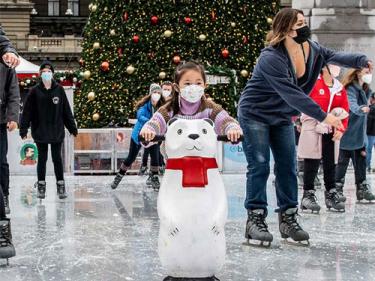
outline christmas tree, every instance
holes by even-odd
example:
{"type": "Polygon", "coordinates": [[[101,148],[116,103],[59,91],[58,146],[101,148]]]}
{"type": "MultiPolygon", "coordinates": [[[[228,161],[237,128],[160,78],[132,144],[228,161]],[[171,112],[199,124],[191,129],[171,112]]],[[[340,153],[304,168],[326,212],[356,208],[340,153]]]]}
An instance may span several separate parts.
{"type": "Polygon", "coordinates": [[[176,66],[182,61],[194,59],[203,63],[210,74],[230,77],[226,84],[211,85],[207,90],[208,95],[236,117],[236,105],[241,91],[250,75],[260,51],[264,46],[265,36],[279,7],[278,1],[262,0],[227,0],[205,1],[175,0],[136,1],[126,0],[95,0],[89,6],[91,13],[84,32],[83,52],[80,62],[84,79],[82,87],[75,95],[75,113],[80,128],[89,128],[128,125],[128,119],[135,117],[134,106],[135,101],[147,94],[150,83],[171,80],[176,66]]]}

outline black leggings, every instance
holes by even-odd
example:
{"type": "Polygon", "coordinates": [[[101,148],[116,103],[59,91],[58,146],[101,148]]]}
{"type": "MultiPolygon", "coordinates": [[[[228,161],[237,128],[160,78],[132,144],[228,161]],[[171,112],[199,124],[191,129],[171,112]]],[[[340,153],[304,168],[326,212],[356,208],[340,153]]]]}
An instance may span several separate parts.
{"type": "MultiPolygon", "coordinates": [[[[334,143],[332,140],[334,134],[322,134],[322,158],[323,162],[324,182],[326,190],[328,191],[333,188],[335,188],[335,155],[334,157],[335,147],[334,143]]],[[[321,160],[319,159],[304,159],[304,175],[303,173],[304,181],[304,190],[314,190],[314,181],[318,173],[319,168],[321,160]]]]}
{"type": "MultiPolygon", "coordinates": [[[[136,159],[139,152],[141,148],[141,144],[137,144],[133,139],[131,139],[129,151],[129,153],[127,157],[123,162],[121,165],[119,173],[123,175],[125,175],[126,172],[131,166],[136,159]]],[[[151,172],[156,173],[158,172],[159,160],[159,146],[160,145],[156,144],[149,147],[147,148],[149,151],[151,158],[151,169],[150,167],[151,172]]]]}
{"type": "MultiPolygon", "coordinates": [[[[148,162],[148,158],[150,154],[150,150],[149,148],[145,148],[142,157],[142,166],[145,167],[147,166],[148,162]]],[[[164,166],[164,158],[161,153],[160,150],[160,145],[162,144],[158,144],[159,158],[159,166],[164,166]]]]}
{"type": "MultiPolygon", "coordinates": [[[[6,159],[7,146],[7,142],[6,137],[7,139],[6,130],[6,124],[1,124],[1,129],[2,129],[0,137],[0,159],[6,159]],[[5,135],[4,133],[5,130],[5,135]]],[[[3,189],[4,188],[0,187],[0,219],[6,218],[4,200],[4,196],[3,189]]],[[[3,172],[3,169],[0,168],[0,184],[3,185],[4,181],[4,177],[6,177],[3,172]]]]}
{"type": "Polygon", "coordinates": [[[360,184],[366,180],[366,148],[364,147],[357,150],[346,150],[340,149],[339,159],[338,164],[336,170],[336,182],[344,184],[345,182],[345,177],[350,158],[351,159],[354,167],[355,177],[355,184],[360,184]]]}
{"type": "MultiPolygon", "coordinates": [[[[52,158],[54,166],[54,170],[56,179],[56,181],[60,181],[64,180],[63,165],[62,157],[61,152],[62,146],[62,142],[60,143],[51,143],[51,150],[52,158]]],[[[38,150],[38,160],[37,167],[38,181],[45,181],[46,173],[46,164],[48,157],[48,144],[46,143],[36,143],[38,150]]]]}

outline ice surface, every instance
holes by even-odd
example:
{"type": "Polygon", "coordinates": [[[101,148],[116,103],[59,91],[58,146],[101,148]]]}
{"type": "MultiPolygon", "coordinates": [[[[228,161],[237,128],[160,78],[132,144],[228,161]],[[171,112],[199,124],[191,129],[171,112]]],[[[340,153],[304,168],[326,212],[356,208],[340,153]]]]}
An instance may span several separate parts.
{"type": "MultiPolygon", "coordinates": [[[[158,221],[156,210],[157,193],[145,187],[145,178],[134,176],[127,177],[115,191],[110,190],[109,185],[113,176],[93,176],[67,177],[68,197],[63,203],[55,195],[55,183],[52,177],[47,178],[47,197],[41,205],[36,199],[33,187],[35,177],[11,177],[11,213],[14,243],[18,255],[10,260],[10,267],[4,267],[5,261],[0,261],[0,281],[30,280],[115,281],[126,280],[145,281],[162,280],[166,272],[161,267],[157,253],[158,221]]],[[[262,249],[243,246],[246,215],[243,205],[245,190],[245,175],[223,175],[228,195],[229,219],[226,226],[227,248],[227,257],[225,266],[218,276],[222,281],[271,280],[375,280],[375,204],[358,204],[355,199],[354,175],[349,173],[344,193],[347,197],[345,213],[328,212],[324,205],[322,190],[318,190],[317,195],[322,208],[320,215],[302,213],[300,220],[303,226],[310,234],[311,247],[303,248],[282,244],[277,224],[277,217],[273,210],[276,206],[275,192],[270,180],[268,195],[270,207],[268,221],[270,230],[275,237],[271,249],[262,249]]],[[[375,175],[369,175],[369,182],[375,186],[375,175]]]]}

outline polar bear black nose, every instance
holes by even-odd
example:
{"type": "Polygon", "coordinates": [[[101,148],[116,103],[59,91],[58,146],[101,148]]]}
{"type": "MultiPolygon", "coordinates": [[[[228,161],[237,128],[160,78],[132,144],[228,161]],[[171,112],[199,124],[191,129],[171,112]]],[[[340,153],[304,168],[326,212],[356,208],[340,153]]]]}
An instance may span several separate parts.
{"type": "Polygon", "coordinates": [[[197,134],[189,134],[188,137],[194,140],[200,137],[199,136],[198,134],[197,134]]]}

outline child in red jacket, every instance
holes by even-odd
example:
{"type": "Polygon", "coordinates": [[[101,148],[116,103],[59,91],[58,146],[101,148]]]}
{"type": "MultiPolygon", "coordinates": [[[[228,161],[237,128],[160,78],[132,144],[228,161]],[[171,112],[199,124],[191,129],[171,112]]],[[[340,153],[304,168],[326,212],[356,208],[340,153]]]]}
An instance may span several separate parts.
{"type": "Polygon", "coordinates": [[[314,119],[306,115],[302,115],[301,119],[302,123],[301,134],[299,141],[298,152],[298,156],[304,159],[304,183],[303,187],[304,191],[301,203],[301,209],[319,213],[320,207],[315,196],[314,180],[317,175],[321,158],[323,161],[323,165],[325,190],[325,202],[328,209],[332,208],[339,211],[345,211],[344,197],[341,190],[337,190],[335,184],[335,163],[337,163],[338,155],[339,141],[348,125],[348,119],[349,105],[346,91],[342,84],[331,74],[330,67],[325,66],[313,89],[309,95],[325,112],[332,113],[342,119],[345,130],[337,130],[328,125],[321,123],[314,119]]]}

